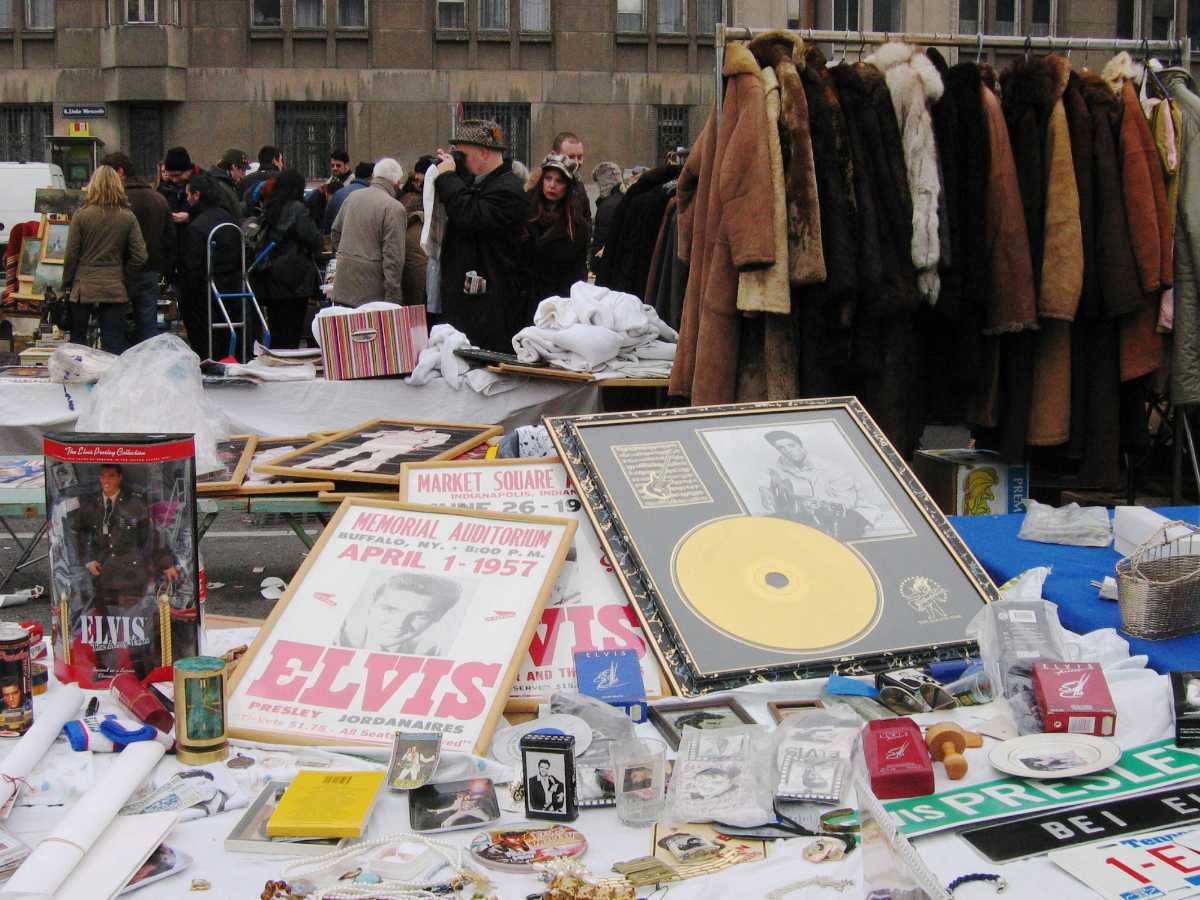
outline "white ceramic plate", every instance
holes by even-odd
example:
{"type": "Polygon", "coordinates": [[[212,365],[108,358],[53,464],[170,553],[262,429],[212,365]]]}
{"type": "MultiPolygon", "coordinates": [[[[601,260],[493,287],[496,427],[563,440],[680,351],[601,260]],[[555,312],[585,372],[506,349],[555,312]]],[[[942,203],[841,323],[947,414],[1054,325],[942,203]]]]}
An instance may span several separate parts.
{"type": "Polygon", "coordinates": [[[508,728],[496,731],[492,740],[491,752],[494,758],[501,763],[519,770],[521,766],[520,740],[525,734],[545,730],[551,733],[571,734],[575,737],[575,755],[578,756],[587,750],[592,740],[592,730],[585,720],[576,716],[564,714],[551,714],[508,728]]]}
{"type": "Polygon", "coordinates": [[[993,748],[988,756],[991,764],[1001,772],[1026,778],[1041,779],[1061,779],[1081,776],[1101,771],[1116,763],[1121,755],[1121,748],[1113,741],[1105,738],[1078,734],[1031,734],[1001,743],[993,748]]]}

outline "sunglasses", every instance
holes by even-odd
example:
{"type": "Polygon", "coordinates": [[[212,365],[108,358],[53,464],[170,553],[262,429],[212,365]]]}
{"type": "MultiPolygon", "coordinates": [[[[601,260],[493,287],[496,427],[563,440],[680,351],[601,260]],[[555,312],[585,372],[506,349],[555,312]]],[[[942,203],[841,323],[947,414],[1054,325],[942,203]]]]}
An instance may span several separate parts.
{"type": "Polygon", "coordinates": [[[896,672],[876,674],[876,686],[879,692],[879,702],[895,713],[903,715],[953,709],[958,706],[956,699],[938,682],[919,670],[907,669],[896,672]]]}

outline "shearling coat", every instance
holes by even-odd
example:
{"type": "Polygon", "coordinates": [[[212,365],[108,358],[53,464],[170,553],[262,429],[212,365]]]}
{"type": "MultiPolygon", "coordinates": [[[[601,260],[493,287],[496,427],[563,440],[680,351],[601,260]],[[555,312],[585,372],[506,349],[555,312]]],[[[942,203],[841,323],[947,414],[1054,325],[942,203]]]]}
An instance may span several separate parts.
{"type": "Polygon", "coordinates": [[[884,73],[900,131],[908,186],[912,205],[911,259],[917,274],[917,284],[922,297],[930,303],[936,303],[940,285],[938,270],[940,255],[939,211],[940,177],[930,104],[938,101],[945,90],[942,80],[933,63],[907,43],[887,43],[866,60],[884,73]]]}
{"type": "Polygon", "coordinates": [[[1181,68],[1168,68],[1159,75],[1182,113],[1183,131],[1183,151],[1179,174],[1179,204],[1175,232],[1174,265],[1175,302],[1171,381],[1171,402],[1177,405],[1200,404],[1200,253],[1200,100],[1191,74],[1181,68]]]}
{"type": "Polygon", "coordinates": [[[719,122],[714,109],[689,156],[678,183],[679,255],[691,265],[676,355],[668,388],[671,395],[689,397],[694,405],[730,402],[735,397],[741,317],[736,307],[739,270],[750,266],[765,266],[776,262],[772,230],[761,228],[762,211],[771,207],[771,190],[763,92],[758,77],[759,66],[750,51],[736,43],[727,45],[723,71],[725,95],[719,122]]]}
{"type": "Polygon", "coordinates": [[[782,31],[772,31],[759,36],[748,45],[761,67],[774,69],[780,88],[780,110],[778,121],[786,187],[786,211],[788,258],[787,263],[792,285],[802,286],[825,281],[827,274],[822,242],[822,222],[810,125],[810,111],[802,75],[806,69],[805,46],[796,35],[782,31]]]}

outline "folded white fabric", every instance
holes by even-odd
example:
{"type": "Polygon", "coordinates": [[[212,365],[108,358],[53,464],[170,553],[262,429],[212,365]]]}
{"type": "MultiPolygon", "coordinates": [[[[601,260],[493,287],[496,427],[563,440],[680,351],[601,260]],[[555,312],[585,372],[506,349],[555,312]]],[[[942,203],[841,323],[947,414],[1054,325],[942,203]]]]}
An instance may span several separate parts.
{"type": "Polygon", "coordinates": [[[482,368],[472,369],[466,373],[465,379],[469,386],[478,393],[484,396],[490,397],[510,391],[516,388],[520,382],[519,379],[498,374],[482,368]]]}
{"type": "Polygon", "coordinates": [[[469,367],[466,361],[456,355],[455,350],[470,346],[470,341],[464,333],[447,324],[435,325],[430,333],[429,342],[418,358],[417,364],[410,376],[405,379],[406,385],[423,386],[433,378],[440,374],[454,390],[458,390],[469,367]]]}
{"type": "Polygon", "coordinates": [[[621,349],[621,339],[617,334],[607,329],[591,325],[576,324],[561,330],[533,327],[522,329],[513,339],[513,345],[519,360],[529,363],[544,360],[562,368],[583,372],[592,371],[602,366],[617,355],[621,349]]]}

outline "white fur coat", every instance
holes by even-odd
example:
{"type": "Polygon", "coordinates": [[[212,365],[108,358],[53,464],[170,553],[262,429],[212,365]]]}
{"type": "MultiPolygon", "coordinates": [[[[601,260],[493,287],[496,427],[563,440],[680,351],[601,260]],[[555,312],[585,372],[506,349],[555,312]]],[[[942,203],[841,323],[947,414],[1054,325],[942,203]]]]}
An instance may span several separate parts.
{"type": "Polygon", "coordinates": [[[940,173],[930,106],[941,98],[944,88],[940,74],[924,54],[907,44],[895,42],[884,45],[866,60],[884,73],[899,125],[913,212],[912,261],[917,271],[918,286],[923,297],[931,304],[936,303],[940,287],[938,267],[940,257],[939,214],[940,173]]]}

